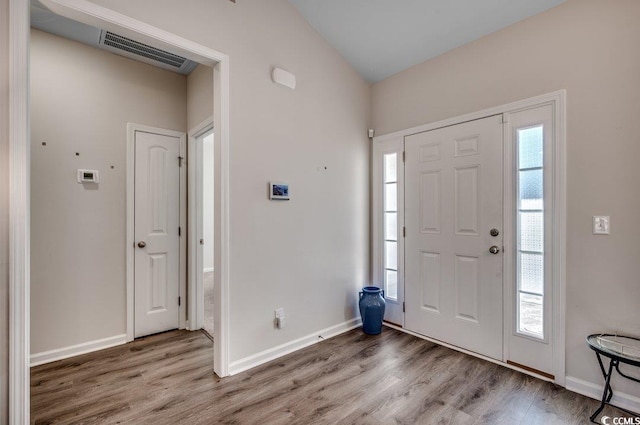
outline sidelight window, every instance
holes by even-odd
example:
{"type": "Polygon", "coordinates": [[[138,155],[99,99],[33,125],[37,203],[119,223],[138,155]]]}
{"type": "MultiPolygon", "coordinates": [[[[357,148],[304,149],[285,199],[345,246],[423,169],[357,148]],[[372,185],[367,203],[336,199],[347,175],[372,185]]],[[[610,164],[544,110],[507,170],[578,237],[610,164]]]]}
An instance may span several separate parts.
{"type": "Polygon", "coordinates": [[[397,152],[383,155],[383,182],[384,186],[383,199],[383,214],[384,218],[383,223],[384,228],[383,232],[384,242],[383,246],[384,252],[383,262],[384,274],[384,282],[385,296],[390,299],[397,299],[398,295],[398,200],[397,194],[398,188],[398,174],[397,172],[398,156],[397,152]]]}
{"type": "Polygon", "coordinates": [[[544,203],[544,143],[543,126],[539,125],[517,130],[517,245],[517,332],[538,338],[544,339],[545,268],[544,259],[545,232],[544,221],[545,208],[544,203]]]}

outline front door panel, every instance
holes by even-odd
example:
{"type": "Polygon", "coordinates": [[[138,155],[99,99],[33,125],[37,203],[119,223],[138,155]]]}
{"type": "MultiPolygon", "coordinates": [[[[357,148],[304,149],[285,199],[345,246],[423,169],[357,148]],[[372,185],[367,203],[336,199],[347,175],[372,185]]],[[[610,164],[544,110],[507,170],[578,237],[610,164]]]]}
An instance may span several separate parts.
{"type": "Polygon", "coordinates": [[[502,229],[502,142],[503,138],[501,117],[495,116],[405,137],[405,209],[406,235],[405,244],[406,260],[405,291],[406,309],[405,324],[407,329],[485,355],[501,360],[503,324],[502,235],[491,236],[491,228],[502,229]],[[499,252],[489,252],[493,245],[499,252]]]}

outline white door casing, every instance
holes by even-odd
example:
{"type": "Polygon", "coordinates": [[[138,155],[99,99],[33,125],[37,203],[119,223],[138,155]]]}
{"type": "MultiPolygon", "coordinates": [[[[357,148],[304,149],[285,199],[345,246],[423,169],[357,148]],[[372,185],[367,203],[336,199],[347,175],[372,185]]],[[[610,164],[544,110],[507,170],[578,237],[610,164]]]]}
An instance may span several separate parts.
{"type": "Polygon", "coordinates": [[[501,115],[481,119],[405,137],[405,224],[406,228],[405,249],[405,325],[407,329],[499,360],[503,358],[503,315],[502,245],[503,229],[502,211],[503,191],[502,172],[503,128],[501,115]],[[500,233],[497,237],[490,234],[491,229],[497,229],[500,233]],[[493,245],[500,251],[494,254],[489,251],[493,245]]]}
{"type": "Polygon", "coordinates": [[[177,328],[179,327],[180,241],[180,185],[181,137],[145,131],[136,130],[134,134],[135,154],[135,168],[134,269],[134,336],[138,337],[177,328]]]}

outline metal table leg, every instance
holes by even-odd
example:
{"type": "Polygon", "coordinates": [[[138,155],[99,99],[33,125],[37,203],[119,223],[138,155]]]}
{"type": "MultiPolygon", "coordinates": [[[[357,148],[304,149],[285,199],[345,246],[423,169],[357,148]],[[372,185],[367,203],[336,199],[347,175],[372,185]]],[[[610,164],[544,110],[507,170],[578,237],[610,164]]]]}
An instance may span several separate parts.
{"type": "Polygon", "coordinates": [[[591,422],[596,423],[595,419],[602,411],[607,403],[611,400],[613,393],[610,383],[611,377],[613,370],[614,366],[617,367],[618,361],[612,358],[609,365],[608,372],[606,372],[599,353],[596,353],[601,370],[605,379],[605,385],[602,398],[601,404],[597,410],[593,414],[590,418],[591,422]]]}

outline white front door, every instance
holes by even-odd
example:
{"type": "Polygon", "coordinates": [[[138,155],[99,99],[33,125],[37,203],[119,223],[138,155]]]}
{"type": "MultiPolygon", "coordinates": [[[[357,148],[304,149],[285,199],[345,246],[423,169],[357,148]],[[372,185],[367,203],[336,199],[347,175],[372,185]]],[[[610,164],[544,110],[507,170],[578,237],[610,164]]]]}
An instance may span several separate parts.
{"type": "Polygon", "coordinates": [[[168,330],[179,328],[179,264],[180,242],[179,237],[180,215],[180,137],[135,130],[135,217],[134,222],[135,248],[135,278],[134,289],[135,295],[134,336],[138,337],[168,330]]]}
{"type": "Polygon", "coordinates": [[[503,257],[502,253],[503,223],[503,181],[502,176],[503,128],[501,115],[481,119],[405,137],[405,223],[406,227],[405,250],[405,327],[410,330],[502,361],[503,337],[503,257]]]}

